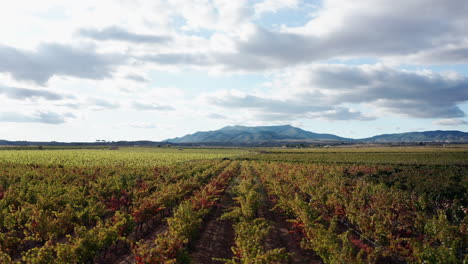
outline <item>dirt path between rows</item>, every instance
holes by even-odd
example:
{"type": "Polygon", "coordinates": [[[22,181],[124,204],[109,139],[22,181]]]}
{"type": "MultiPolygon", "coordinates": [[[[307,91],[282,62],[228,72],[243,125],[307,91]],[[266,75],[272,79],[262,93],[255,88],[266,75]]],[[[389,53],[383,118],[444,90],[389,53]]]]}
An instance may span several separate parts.
{"type": "MultiPolygon", "coordinates": [[[[151,232],[144,237],[142,241],[142,243],[146,244],[151,245],[153,244],[158,235],[164,232],[168,229],[168,227],[166,219],[165,219],[157,225],[153,227],[152,226],[151,232]]],[[[135,262],[135,257],[133,253],[132,252],[128,252],[128,253],[113,261],[110,263],[129,264],[134,264],[135,262]]]]}
{"type": "Polygon", "coordinates": [[[222,220],[218,218],[231,207],[233,206],[234,202],[231,194],[228,189],[219,202],[219,203],[213,211],[204,222],[200,231],[200,235],[198,240],[194,242],[190,256],[193,264],[219,264],[224,262],[213,260],[213,258],[222,258],[231,259],[233,255],[231,248],[234,244],[234,238],[233,221],[229,219],[227,220],[222,220]]]}
{"type": "Polygon", "coordinates": [[[264,204],[259,209],[258,216],[267,219],[271,225],[271,229],[265,243],[265,250],[271,250],[277,248],[285,248],[290,254],[287,264],[323,264],[323,262],[319,256],[315,254],[315,252],[311,250],[307,250],[300,247],[300,236],[289,232],[291,224],[287,220],[286,216],[276,210],[272,211],[273,203],[268,199],[264,199],[264,204]]]}

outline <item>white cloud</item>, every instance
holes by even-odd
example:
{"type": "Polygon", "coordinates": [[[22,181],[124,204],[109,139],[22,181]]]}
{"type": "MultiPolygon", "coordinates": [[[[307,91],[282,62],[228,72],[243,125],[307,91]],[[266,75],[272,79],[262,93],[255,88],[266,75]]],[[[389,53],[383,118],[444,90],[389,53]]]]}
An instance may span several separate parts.
{"type": "Polygon", "coordinates": [[[96,111],[107,110],[118,109],[120,106],[120,104],[116,102],[114,102],[101,98],[90,98],[87,103],[92,109],[96,111]]]}
{"type": "Polygon", "coordinates": [[[161,105],[150,103],[133,102],[132,105],[133,108],[140,111],[166,111],[175,110],[175,108],[169,105],[161,105]]]}
{"type": "MultiPolygon", "coordinates": [[[[397,68],[402,64],[412,64],[424,70],[426,64],[449,65],[456,64],[464,70],[468,64],[468,1],[442,0],[365,0],[359,1],[337,0],[312,1],[290,0],[235,1],[229,0],[110,0],[94,1],[48,0],[40,1],[18,0],[5,3],[0,11],[0,94],[2,101],[0,109],[4,119],[25,122],[61,123],[72,120],[76,132],[80,126],[89,127],[94,122],[102,129],[110,124],[129,123],[157,118],[174,127],[174,131],[183,126],[186,131],[189,125],[196,127],[205,122],[212,126],[229,123],[268,124],[312,119],[369,121],[383,115],[393,118],[421,119],[440,118],[433,125],[463,125],[466,107],[461,106],[467,99],[467,75],[429,71],[407,71],[397,68]],[[205,87],[206,79],[184,84],[185,67],[197,72],[215,74],[218,79],[231,75],[259,79],[266,86],[240,82],[236,89],[227,92],[222,88],[205,87]],[[314,14],[306,14],[302,7],[313,3],[316,9],[314,14]],[[385,64],[364,65],[360,62],[362,57],[385,64]],[[85,119],[65,117],[65,111],[73,111],[85,119]],[[303,15],[299,20],[289,16],[285,9],[294,9],[294,14],[303,15]],[[327,64],[333,62],[351,63],[359,66],[327,64]],[[293,27],[291,20],[308,22],[293,27]],[[277,28],[275,18],[283,25],[277,28]],[[18,108],[26,112],[14,114],[18,108]],[[209,94],[200,95],[200,88],[209,94]],[[165,76],[164,72],[178,73],[165,76]]],[[[165,133],[162,126],[157,126],[158,133],[165,133]]]]}
{"type": "Polygon", "coordinates": [[[265,0],[263,1],[258,3],[254,5],[255,15],[255,16],[260,17],[265,14],[268,13],[275,13],[282,9],[287,8],[297,8],[300,2],[300,0],[265,0]]]}
{"type": "Polygon", "coordinates": [[[444,46],[431,48],[432,49],[422,50],[410,55],[406,56],[391,56],[385,60],[391,63],[424,64],[438,65],[451,64],[468,64],[468,41],[456,45],[450,44],[444,46]]]}
{"type": "Polygon", "coordinates": [[[258,28],[249,39],[238,43],[238,49],[243,59],[248,60],[255,64],[262,61],[265,67],[278,67],[322,60],[341,58],[355,58],[363,56],[387,57],[421,55],[420,62],[434,62],[439,58],[446,63],[454,62],[459,63],[468,63],[466,56],[460,56],[468,47],[465,37],[468,33],[467,22],[468,2],[455,0],[445,1],[432,0],[428,1],[413,1],[399,0],[395,1],[377,0],[351,1],[343,0],[324,0],[322,9],[306,25],[298,27],[284,27],[281,32],[258,28]],[[452,55],[443,57],[432,53],[437,52],[442,47],[447,47],[444,54],[450,51],[452,55]]]}
{"type": "MultiPolygon", "coordinates": [[[[22,58],[32,60],[37,65],[37,59],[44,57],[46,64],[35,67],[23,62],[25,69],[8,69],[0,63],[0,70],[14,74],[17,78],[30,79],[43,82],[56,73],[94,79],[108,77],[113,68],[125,64],[122,60],[107,61],[105,54],[117,58],[116,53],[125,51],[136,59],[135,63],[150,63],[166,67],[186,67],[207,68],[211,71],[255,72],[338,58],[357,58],[361,56],[407,61],[414,58],[421,63],[468,63],[466,52],[468,48],[465,36],[468,32],[466,28],[468,5],[465,1],[409,1],[399,0],[390,2],[382,0],[349,1],[341,0],[325,0],[315,16],[305,25],[298,27],[285,27],[281,30],[269,30],[255,25],[254,13],[274,12],[283,8],[293,8],[300,4],[299,0],[266,0],[250,6],[248,1],[213,0],[135,1],[123,1],[109,9],[111,2],[107,0],[97,3],[90,1],[62,4],[56,1],[48,2],[50,6],[66,14],[60,24],[67,25],[71,31],[95,40],[96,50],[86,54],[70,46],[76,36],[72,33],[66,37],[61,33],[57,36],[67,41],[59,47],[57,43],[44,44],[42,38],[32,41],[39,50],[35,53],[3,45],[0,58],[4,61],[15,54],[22,58]],[[78,72],[62,62],[59,67],[52,69],[46,66],[57,60],[72,60],[71,56],[76,59],[81,57],[97,67],[91,72],[78,72]],[[62,51],[60,59],[48,54],[53,52],[62,51]],[[116,40],[128,42],[128,44],[118,43],[109,44],[107,40],[116,40]],[[202,36],[192,36],[192,32],[200,32],[202,36]],[[147,47],[141,43],[159,45],[147,47]],[[431,11],[426,15],[421,10],[431,11]],[[164,21],[157,21],[161,15],[164,21]],[[39,72],[33,77],[32,72],[39,72]],[[153,15],[157,10],[158,16],[153,15]]],[[[38,12],[50,12],[47,8],[41,7],[38,12]]],[[[34,8],[26,8],[27,12],[32,12],[34,8]]],[[[17,11],[23,9],[17,6],[17,11]]]]}
{"type": "Polygon", "coordinates": [[[0,122],[21,123],[37,123],[54,124],[56,125],[65,123],[67,119],[75,118],[75,115],[71,113],[67,113],[63,114],[51,112],[37,112],[30,114],[26,114],[15,112],[0,112],[0,122]]]}
{"type": "Polygon", "coordinates": [[[460,119],[443,119],[434,121],[433,122],[434,125],[447,126],[457,126],[468,125],[468,121],[467,121],[460,119]]]}
{"type": "Polygon", "coordinates": [[[211,119],[221,119],[219,120],[227,119],[227,117],[223,115],[215,113],[210,113],[212,114],[208,114],[207,117],[211,119]]]}
{"type": "Polygon", "coordinates": [[[127,128],[144,129],[153,129],[158,128],[158,125],[154,123],[150,122],[129,122],[127,123],[121,123],[115,126],[117,128],[127,128]]]}
{"type": "Polygon", "coordinates": [[[317,64],[292,68],[277,77],[273,84],[274,90],[267,94],[251,94],[234,91],[214,94],[206,98],[209,103],[225,108],[237,109],[241,108],[250,109],[257,113],[263,119],[277,119],[318,118],[334,120],[374,120],[379,113],[417,118],[449,118],[466,116],[464,112],[458,105],[468,100],[468,77],[457,74],[447,73],[438,73],[430,71],[409,71],[392,68],[381,64],[358,66],[317,64]],[[360,105],[368,109],[366,113],[353,109],[348,105],[360,105]]]}
{"type": "Polygon", "coordinates": [[[222,31],[231,34],[238,34],[245,23],[249,23],[249,19],[251,16],[251,11],[246,0],[238,0],[234,1],[228,0],[171,0],[168,7],[172,9],[174,13],[182,18],[185,22],[182,27],[182,30],[191,31],[206,30],[222,31]]]}
{"type": "Polygon", "coordinates": [[[9,73],[17,80],[33,81],[39,84],[45,84],[52,76],[70,76],[91,79],[102,79],[111,77],[115,67],[125,62],[125,56],[118,54],[103,54],[97,53],[93,47],[74,47],[58,44],[42,44],[33,52],[0,45],[0,72],[5,72],[9,73]]]}
{"type": "Polygon", "coordinates": [[[93,39],[99,41],[125,41],[135,43],[150,43],[154,44],[157,43],[166,43],[172,40],[170,36],[159,35],[141,34],[130,32],[122,28],[115,26],[111,26],[99,30],[95,29],[81,29],[78,31],[78,35],[87,38],[93,39]]]}
{"type": "Polygon", "coordinates": [[[67,97],[66,96],[45,90],[41,89],[34,89],[24,88],[12,87],[0,86],[0,94],[5,94],[8,98],[20,100],[42,98],[42,99],[55,101],[64,99],[67,97]]]}
{"type": "Polygon", "coordinates": [[[149,82],[149,79],[144,76],[137,74],[129,74],[125,76],[126,79],[131,80],[137,82],[149,82]]]}

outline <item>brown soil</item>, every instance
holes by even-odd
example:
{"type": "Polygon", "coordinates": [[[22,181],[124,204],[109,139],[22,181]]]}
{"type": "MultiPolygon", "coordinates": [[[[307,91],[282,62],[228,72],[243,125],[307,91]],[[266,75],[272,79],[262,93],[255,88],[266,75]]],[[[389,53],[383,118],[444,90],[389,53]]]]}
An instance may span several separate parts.
{"type": "MultiPolygon", "coordinates": [[[[192,263],[197,264],[219,264],[224,262],[213,260],[213,258],[220,258],[231,259],[233,255],[231,248],[234,244],[233,220],[221,220],[218,218],[234,204],[233,200],[228,191],[219,204],[202,225],[203,226],[199,238],[192,247],[191,256],[192,263]]],[[[300,247],[300,242],[301,238],[299,234],[290,233],[290,225],[283,213],[276,211],[271,211],[272,205],[272,201],[266,200],[264,204],[258,211],[258,217],[262,217],[268,220],[272,228],[266,240],[265,249],[270,250],[276,248],[284,248],[290,253],[290,257],[286,263],[291,264],[323,264],[322,259],[311,250],[305,250],[300,247]]]]}
{"type": "Polygon", "coordinates": [[[199,238],[192,247],[191,258],[193,264],[219,264],[224,262],[213,260],[213,258],[222,258],[231,259],[233,255],[231,248],[234,244],[234,239],[233,220],[222,220],[218,218],[234,204],[233,200],[230,193],[227,191],[213,211],[207,218],[205,222],[203,223],[199,238]]]}
{"type": "MultiPolygon", "coordinates": [[[[119,241],[117,243],[107,249],[101,254],[95,257],[93,263],[100,264],[118,263],[123,264],[135,263],[135,256],[132,254],[129,242],[119,241]]],[[[162,215],[160,219],[152,220],[142,225],[141,229],[138,230],[138,232],[134,232],[128,236],[129,240],[134,241],[138,241],[142,240],[143,243],[148,244],[152,243],[156,239],[157,235],[167,230],[167,225],[166,218],[170,215],[169,210],[162,215]]]]}
{"type": "MultiPolygon", "coordinates": [[[[154,227],[150,233],[146,236],[144,238],[140,243],[150,245],[154,244],[154,240],[156,239],[158,235],[166,231],[168,227],[167,223],[164,218],[164,222],[154,227]]],[[[133,253],[129,252],[129,253],[125,255],[117,260],[110,263],[129,264],[134,264],[135,262],[135,257],[133,253]]]]}
{"type": "Polygon", "coordinates": [[[285,248],[290,255],[287,263],[292,264],[322,264],[323,262],[320,257],[316,255],[314,251],[301,248],[300,244],[301,238],[299,234],[290,233],[291,225],[287,220],[287,216],[276,210],[272,211],[272,202],[266,198],[264,204],[259,208],[258,216],[267,219],[272,227],[266,240],[265,249],[270,250],[277,248],[285,248]]]}

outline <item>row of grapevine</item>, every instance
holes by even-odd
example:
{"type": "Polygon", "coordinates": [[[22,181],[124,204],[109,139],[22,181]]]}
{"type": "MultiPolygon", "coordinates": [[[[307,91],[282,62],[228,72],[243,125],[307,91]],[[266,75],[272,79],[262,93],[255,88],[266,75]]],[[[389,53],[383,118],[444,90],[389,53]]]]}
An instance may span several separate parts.
{"type": "Polygon", "coordinates": [[[455,152],[444,151],[424,152],[426,151],[408,152],[348,152],[340,151],[335,153],[336,149],[325,152],[302,152],[298,151],[285,153],[281,152],[262,153],[254,155],[246,155],[244,159],[255,160],[282,161],[290,162],[311,163],[351,164],[375,164],[400,165],[404,164],[409,165],[448,165],[453,166],[464,165],[468,165],[468,153],[461,151],[453,151],[455,152]]]}
{"type": "Polygon", "coordinates": [[[240,181],[233,191],[235,195],[235,199],[238,205],[223,215],[223,218],[230,218],[234,220],[235,241],[235,245],[232,249],[234,256],[232,259],[220,259],[227,264],[249,264],[253,263],[260,264],[264,264],[283,263],[289,257],[284,248],[277,248],[270,250],[265,250],[265,241],[267,236],[270,231],[270,225],[266,219],[257,217],[259,207],[262,200],[262,195],[260,191],[262,187],[252,172],[252,167],[245,161],[241,169],[240,181]]]}
{"type": "Polygon", "coordinates": [[[312,248],[327,263],[356,263],[403,262],[426,263],[460,263],[465,255],[466,237],[466,216],[464,221],[449,221],[446,212],[440,210],[433,214],[424,210],[425,204],[414,192],[408,192],[381,184],[370,183],[365,177],[350,177],[344,173],[342,168],[335,166],[277,163],[253,163],[271,195],[278,200],[278,206],[295,218],[296,231],[304,235],[304,246],[312,248]]]}
{"type": "Polygon", "coordinates": [[[132,171],[116,167],[92,169],[88,168],[66,168],[37,166],[34,170],[17,165],[3,167],[4,173],[8,175],[4,178],[4,195],[0,201],[0,254],[3,262],[49,263],[52,258],[57,263],[69,263],[90,261],[101,251],[139,230],[144,223],[168,215],[169,210],[185,197],[222,170],[228,162],[205,161],[175,166],[165,166],[139,171],[132,171]]]}
{"type": "Polygon", "coordinates": [[[154,264],[163,264],[182,262],[188,258],[185,248],[196,235],[204,218],[210,211],[220,197],[225,191],[233,177],[237,174],[238,166],[238,162],[233,162],[221,173],[215,177],[200,190],[194,194],[191,198],[179,204],[175,210],[173,216],[167,219],[168,225],[168,230],[160,235],[151,243],[140,242],[135,245],[133,250],[136,257],[137,263],[154,264]]]}
{"type": "MultiPolygon", "coordinates": [[[[219,158],[230,151],[224,150],[161,150],[143,149],[138,152],[130,149],[119,151],[96,150],[22,151],[0,152],[0,263],[115,263],[120,259],[134,256],[137,263],[190,263],[191,249],[196,248],[200,227],[221,214],[221,209],[232,203],[218,201],[234,195],[235,205],[219,221],[228,225],[229,239],[222,240],[227,249],[232,245],[233,258],[216,260],[229,264],[287,263],[303,253],[294,238],[300,237],[304,252],[315,251],[325,263],[460,263],[467,262],[468,228],[468,169],[465,158],[466,152],[445,152],[439,156],[432,152],[404,153],[395,152],[387,153],[261,153],[238,158],[238,161],[225,160],[199,160],[199,158],[219,158]],[[271,239],[286,227],[297,234],[290,236],[284,231],[280,235],[287,239],[272,244],[271,239]],[[273,206],[290,219],[290,227],[284,218],[266,210],[273,206]]],[[[236,149],[232,155],[244,152],[236,149]]]]}

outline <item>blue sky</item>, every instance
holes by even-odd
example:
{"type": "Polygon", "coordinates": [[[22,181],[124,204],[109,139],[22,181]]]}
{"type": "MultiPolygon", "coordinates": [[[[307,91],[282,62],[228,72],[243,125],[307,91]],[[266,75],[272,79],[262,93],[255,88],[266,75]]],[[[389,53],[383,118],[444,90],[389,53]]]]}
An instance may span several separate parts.
{"type": "Polygon", "coordinates": [[[4,4],[0,15],[0,139],[19,140],[92,141],[97,139],[114,140],[162,140],[199,131],[214,130],[229,125],[273,125],[290,124],[315,132],[333,133],[343,137],[362,138],[378,134],[428,130],[468,130],[468,27],[468,2],[461,0],[438,1],[374,0],[351,1],[341,0],[237,0],[122,0],[84,1],[54,0],[35,1],[20,0],[4,4]]]}

